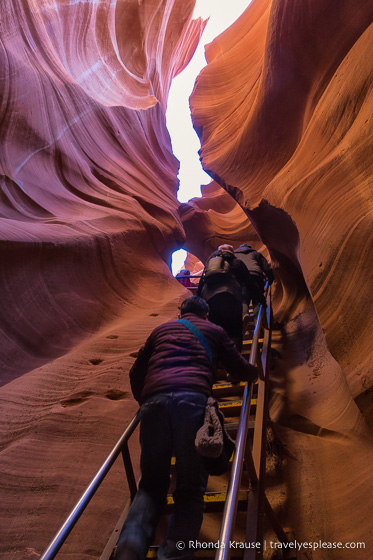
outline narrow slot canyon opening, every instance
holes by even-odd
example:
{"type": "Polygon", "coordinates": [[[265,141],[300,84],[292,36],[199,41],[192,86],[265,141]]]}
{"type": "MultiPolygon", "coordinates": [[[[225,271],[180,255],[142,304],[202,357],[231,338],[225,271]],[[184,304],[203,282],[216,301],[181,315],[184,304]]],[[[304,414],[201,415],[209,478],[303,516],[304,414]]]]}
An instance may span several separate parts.
{"type": "MultiPolygon", "coordinates": [[[[213,180],[202,168],[198,153],[200,146],[200,142],[192,123],[189,105],[189,98],[193,90],[197,76],[202,69],[207,64],[204,52],[205,45],[211,42],[221,33],[237,20],[252,0],[236,0],[227,7],[225,3],[212,0],[197,0],[194,11],[193,17],[210,18],[199,43],[191,60],[187,66],[172,82],[167,102],[166,120],[168,130],[170,134],[173,152],[180,162],[179,177],[179,187],[177,195],[179,202],[187,203],[193,198],[201,198],[201,185],[207,185],[213,180]]],[[[174,276],[183,266],[186,255],[185,250],[181,249],[172,253],[172,272],[174,276]]]]}

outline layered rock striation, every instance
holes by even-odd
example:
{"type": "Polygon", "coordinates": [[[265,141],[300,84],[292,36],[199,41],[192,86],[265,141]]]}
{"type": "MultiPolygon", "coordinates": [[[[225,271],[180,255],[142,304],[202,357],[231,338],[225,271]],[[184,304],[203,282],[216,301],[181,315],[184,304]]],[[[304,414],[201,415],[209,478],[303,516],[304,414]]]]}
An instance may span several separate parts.
{"type": "MultiPolygon", "coordinates": [[[[168,90],[173,77],[183,69],[193,53],[206,22],[192,19],[193,1],[132,1],[4,0],[1,9],[0,73],[1,77],[0,108],[1,136],[0,174],[1,330],[0,379],[1,487],[0,558],[38,558],[126,426],[136,408],[128,383],[128,370],[140,345],[156,324],[176,315],[178,303],[186,292],[171,276],[169,268],[170,253],[186,239],[177,209],[178,163],[173,154],[165,120],[168,90]]],[[[90,510],[59,556],[97,558],[104,548],[129,495],[123,470],[119,462],[90,510]]]]}
{"type": "MultiPolygon", "coordinates": [[[[289,453],[285,489],[288,503],[279,505],[278,512],[286,523],[286,511],[290,523],[302,540],[335,540],[372,540],[371,530],[366,521],[371,501],[365,500],[365,490],[373,481],[363,467],[372,457],[371,437],[354,397],[369,417],[372,383],[370,330],[372,325],[371,310],[372,185],[372,69],[370,53],[373,39],[373,2],[331,1],[294,2],[288,1],[254,0],[238,21],[205,49],[209,65],[199,75],[191,100],[193,122],[201,140],[201,158],[204,169],[238,202],[268,250],[276,270],[274,298],[276,320],[283,324],[274,339],[279,353],[275,362],[271,413],[289,453]],[[349,521],[353,502],[354,527],[349,521]]],[[[212,222],[223,224],[227,214],[214,211],[213,222],[208,211],[204,217],[204,239],[209,240],[217,231],[212,222]]],[[[338,558],[350,558],[348,550],[338,552],[338,558]]],[[[326,558],[322,551],[315,551],[315,558],[326,558]]]]}
{"type": "MultiPolygon", "coordinates": [[[[184,233],[177,212],[178,162],[173,155],[164,115],[171,78],[184,68],[193,52],[204,26],[201,20],[190,20],[194,3],[139,2],[56,2],[48,0],[37,2],[8,1],[3,7],[1,56],[1,121],[2,125],[0,244],[2,268],[1,291],[3,298],[2,347],[8,350],[1,357],[3,383],[64,352],[116,315],[118,309],[137,298],[138,286],[150,280],[160,260],[168,264],[170,252],[184,241],[184,233]]],[[[166,265],[162,274],[168,274],[166,265]]]]}
{"type": "MultiPolygon", "coordinates": [[[[372,71],[369,54],[371,48],[373,8],[371,2],[362,2],[357,9],[352,1],[307,2],[307,6],[285,2],[253,1],[238,22],[207,47],[206,54],[209,63],[198,78],[191,102],[194,124],[202,140],[201,159],[204,167],[241,203],[274,259],[295,267],[305,279],[323,326],[327,328],[328,342],[336,358],[343,361],[342,348],[349,344],[356,360],[362,360],[360,349],[366,345],[370,318],[364,311],[369,300],[371,278],[368,251],[371,241],[371,159],[369,155],[372,143],[371,104],[372,71]],[[351,338],[347,325],[353,323],[357,313],[359,317],[359,335],[351,338]],[[336,328],[338,318],[343,316],[343,323],[336,328]]],[[[362,385],[352,380],[359,372],[348,366],[355,394],[360,392],[362,385]]],[[[289,304],[287,299],[281,307],[281,315],[286,318],[289,304]]]]}
{"type": "MultiPolygon", "coordinates": [[[[283,480],[268,488],[270,499],[277,495],[276,510],[283,524],[295,529],[298,541],[366,541],[366,552],[373,544],[369,521],[371,505],[367,490],[371,485],[372,441],[362,414],[371,411],[369,245],[371,241],[372,47],[372,2],[254,0],[239,20],[206,48],[208,64],[199,77],[191,101],[194,124],[202,142],[201,160],[214,181],[203,189],[203,198],[179,205],[176,199],[178,162],[173,155],[164,117],[171,80],[189,61],[206,23],[191,18],[194,1],[132,1],[4,0],[2,8],[0,59],[1,78],[0,235],[2,297],[0,405],[1,455],[0,556],[20,560],[38,558],[136,410],[126,375],[140,345],[156,325],[176,315],[179,302],[189,293],[171,278],[168,266],[171,251],[184,244],[191,254],[187,262],[196,267],[220,242],[251,242],[257,249],[269,252],[276,274],[273,297],[278,329],[274,332],[271,414],[284,448],[283,480]]],[[[61,552],[61,558],[98,558],[129,496],[122,466],[118,464],[61,552]]],[[[351,549],[338,550],[339,560],[351,559],[351,549]]],[[[314,559],[337,557],[318,549],[314,559]]],[[[130,444],[137,465],[138,445],[130,444]]]]}

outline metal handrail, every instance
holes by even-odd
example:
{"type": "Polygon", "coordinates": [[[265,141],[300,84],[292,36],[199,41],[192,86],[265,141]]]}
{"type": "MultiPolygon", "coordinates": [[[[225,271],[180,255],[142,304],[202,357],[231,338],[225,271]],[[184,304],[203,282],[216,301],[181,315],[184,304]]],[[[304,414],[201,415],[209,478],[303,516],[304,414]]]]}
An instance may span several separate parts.
{"type": "Polygon", "coordinates": [[[123,449],[126,443],[136,428],[140,420],[140,410],[136,414],[132,419],[120,438],[108,456],[79,500],[42,555],[38,560],[53,560],[77,522],[108,472],[123,449]]]}
{"type": "MultiPolygon", "coordinates": [[[[128,440],[133,433],[140,421],[140,410],[138,410],[94,477],[91,482],[74,507],[67,518],[43,553],[38,560],[53,560],[64,543],[117,458],[126,448],[128,440]]],[[[253,383],[246,383],[243,398],[242,408],[236,442],[236,447],[226,499],[219,541],[226,545],[229,541],[233,531],[238,498],[239,487],[241,479],[248,427],[248,421],[253,389],[253,383]]],[[[254,333],[249,363],[255,365],[259,344],[259,339],[264,309],[262,304],[259,311],[254,333]]],[[[230,553],[229,546],[218,549],[216,560],[228,560],[230,553]]],[[[268,291],[268,281],[264,290],[268,291]]]]}
{"type": "MultiPolygon", "coordinates": [[[[215,556],[215,560],[228,560],[230,557],[230,552],[229,541],[231,540],[234,528],[242,471],[247,437],[248,425],[253,388],[253,383],[246,383],[244,392],[241,412],[239,426],[236,439],[236,449],[233,460],[228,488],[223,513],[222,523],[219,538],[220,545],[215,556]]],[[[259,311],[255,327],[249,363],[255,365],[259,344],[259,337],[262,324],[264,309],[264,305],[261,305],[259,311]]],[[[265,293],[267,294],[269,287],[268,281],[265,287],[265,293]]]]}
{"type": "Polygon", "coordinates": [[[194,278],[192,279],[197,278],[195,279],[199,278],[202,278],[202,275],[198,275],[188,274],[190,275],[185,275],[177,276],[177,274],[174,278],[178,279],[176,280],[187,278],[194,278]]]}

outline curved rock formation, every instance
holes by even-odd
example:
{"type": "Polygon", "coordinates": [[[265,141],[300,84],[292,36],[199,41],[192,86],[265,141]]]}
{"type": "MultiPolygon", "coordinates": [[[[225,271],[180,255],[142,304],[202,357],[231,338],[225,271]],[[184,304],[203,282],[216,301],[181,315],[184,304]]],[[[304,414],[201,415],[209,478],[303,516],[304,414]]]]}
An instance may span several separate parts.
{"type": "MultiPolygon", "coordinates": [[[[178,162],[173,155],[164,116],[171,79],[189,62],[206,22],[191,19],[194,1],[131,1],[5,0],[2,4],[0,58],[1,85],[0,100],[1,142],[0,170],[1,332],[0,378],[1,436],[1,491],[0,556],[16,560],[37,559],[117,439],[137,406],[130,397],[127,373],[135,352],[155,325],[175,315],[179,301],[187,292],[171,276],[168,266],[171,252],[183,243],[185,236],[177,210],[178,162]]],[[[119,464],[77,532],[73,534],[60,556],[96,558],[103,549],[128,496],[124,474],[119,464]]]]}
{"type": "MultiPolygon", "coordinates": [[[[367,489],[371,486],[372,445],[354,398],[373,385],[368,363],[370,314],[368,285],[369,193],[371,170],[371,96],[372,2],[332,1],[254,0],[240,19],[206,49],[209,63],[198,79],[192,102],[195,126],[202,138],[202,163],[216,181],[204,188],[204,197],[179,206],[176,199],[178,162],[173,155],[164,117],[170,80],[187,64],[205,24],[191,19],[194,1],[3,0],[0,55],[1,82],[1,160],[0,228],[2,316],[1,323],[1,490],[0,555],[13,560],[37,559],[87,485],[136,409],[126,375],[141,343],[154,326],[174,316],[187,291],[169,275],[168,263],[172,251],[183,244],[195,257],[187,261],[196,266],[222,241],[251,241],[261,251],[266,244],[277,273],[274,294],[276,319],[283,323],[274,334],[275,353],[271,413],[286,448],[283,486],[269,489],[282,521],[294,527],[298,541],[366,541],[366,551],[372,547],[367,489]]],[[[119,462],[62,550],[60,558],[98,558],[128,497],[122,467],[119,462]]],[[[338,550],[338,560],[351,560],[351,550],[338,550]]],[[[358,399],[369,411],[371,392],[358,399]]],[[[313,553],[313,558],[326,558],[320,550],[313,553]]],[[[138,450],[134,442],[135,465],[138,450]]]]}
{"type": "MultiPolygon", "coordinates": [[[[343,308],[344,324],[351,324],[357,312],[360,320],[358,349],[351,349],[357,359],[367,341],[369,316],[364,312],[369,298],[369,275],[370,263],[360,248],[370,240],[371,222],[370,190],[371,162],[368,156],[371,143],[371,67],[369,54],[372,38],[371,24],[373,13],[371,2],[361,2],[358,7],[351,1],[308,2],[306,7],[288,2],[253,1],[238,22],[207,47],[206,53],[209,63],[199,77],[191,101],[194,123],[202,141],[201,156],[203,166],[247,209],[249,217],[272,254],[290,260],[305,276],[322,323],[327,329],[328,342],[337,360],[344,359],[340,350],[350,342],[348,328],[333,327],[343,308]],[[340,304],[335,309],[331,293],[340,304]],[[347,306],[352,298],[358,307],[347,306]]],[[[359,392],[362,386],[360,382],[353,391],[359,392]]]]}
{"type": "MultiPolygon", "coordinates": [[[[370,328],[371,277],[370,254],[372,235],[371,205],[372,147],[372,68],[371,61],[373,4],[368,1],[357,4],[350,0],[297,2],[268,0],[254,0],[241,18],[205,49],[209,63],[199,76],[191,100],[194,125],[201,138],[201,160],[206,171],[240,203],[261,239],[265,243],[276,266],[275,305],[276,319],[287,323],[277,334],[278,353],[271,417],[283,424],[282,437],[290,450],[287,506],[283,505],[299,538],[305,540],[370,540],[370,531],[366,521],[370,504],[363,497],[373,478],[357,466],[371,460],[373,450],[368,432],[353,398],[372,388],[370,328]],[[355,500],[354,527],[350,523],[350,500],[355,500]],[[344,490],[347,476],[353,490],[344,490]]],[[[206,228],[205,238],[212,238],[214,227],[210,222],[206,228]]],[[[350,558],[350,551],[338,551],[338,559],[350,558]]],[[[225,219],[225,213],[213,217],[218,224],[225,219]]],[[[316,558],[325,558],[316,550],[316,558]]]]}
{"type": "Polygon", "coordinates": [[[190,19],[194,2],[183,3],[93,2],[14,2],[9,0],[3,8],[4,15],[0,66],[2,87],[1,114],[2,127],[0,244],[2,268],[1,292],[7,304],[4,309],[2,348],[9,350],[2,357],[2,383],[66,351],[75,343],[98,329],[100,325],[117,314],[117,309],[139,297],[132,277],[141,278],[140,285],[159,267],[159,258],[168,263],[170,252],[183,242],[184,234],[177,212],[178,162],[173,155],[164,115],[171,79],[188,63],[204,27],[204,21],[190,19]]]}
{"type": "Polygon", "coordinates": [[[237,243],[241,239],[260,242],[258,235],[248,220],[246,215],[242,208],[213,180],[210,184],[201,187],[202,198],[195,198],[186,203],[180,205],[179,211],[186,235],[186,240],[184,248],[204,261],[217,247],[225,242],[237,243]]]}

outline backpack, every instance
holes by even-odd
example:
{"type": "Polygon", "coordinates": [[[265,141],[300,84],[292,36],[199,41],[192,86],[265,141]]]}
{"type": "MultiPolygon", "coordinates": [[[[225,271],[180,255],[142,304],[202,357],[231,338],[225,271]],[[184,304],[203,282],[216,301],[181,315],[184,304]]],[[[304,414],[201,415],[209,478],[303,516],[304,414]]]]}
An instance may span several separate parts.
{"type": "Polygon", "coordinates": [[[224,257],[220,256],[215,256],[210,259],[207,264],[204,271],[204,279],[207,284],[217,282],[224,279],[228,276],[231,276],[230,264],[224,257]]]}

